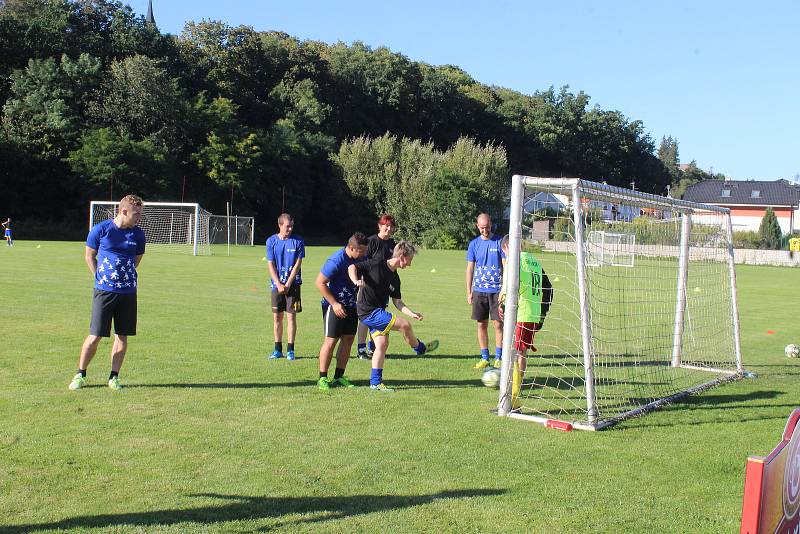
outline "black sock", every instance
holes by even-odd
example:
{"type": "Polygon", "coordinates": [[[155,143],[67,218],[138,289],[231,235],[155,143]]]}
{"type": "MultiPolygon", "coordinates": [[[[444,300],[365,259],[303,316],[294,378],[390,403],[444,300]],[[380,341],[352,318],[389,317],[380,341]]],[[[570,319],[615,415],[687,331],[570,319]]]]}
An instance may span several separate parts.
{"type": "Polygon", "coordinates": [[[326,372],[324,372],[320,371],[319,374],[320,378],[324,377],[327,378],[328,374],[327,370],[326,372]]]}
{"type": "Polygon", "coordinates": [[[346,369],[338,368],[338,366],[335,370],[334,379],[338,379],[344,376],[345,370],[346,369]]]}
{"type": "Polygon", "coordinates": [[[86,369],[78,369],[78,373],[83,377],[85,378],[87,373],[86,369]]]}
{"type": "Polygon", "coordinates": [[[287,352],[292,351],[294,351],[294,343],[287,343],[287,352]]]}
{"type": "Polygon", "coordinates": [[[118,372],[111,371],[109,378],[109,380],[114,379],[112,378],[118,377],[118,372]]]}
{"type": "Polygon", "coordinates": [[[275,342],[274,346],[274,350],[278,352],[282,352],[282,342],[275,342]]]}

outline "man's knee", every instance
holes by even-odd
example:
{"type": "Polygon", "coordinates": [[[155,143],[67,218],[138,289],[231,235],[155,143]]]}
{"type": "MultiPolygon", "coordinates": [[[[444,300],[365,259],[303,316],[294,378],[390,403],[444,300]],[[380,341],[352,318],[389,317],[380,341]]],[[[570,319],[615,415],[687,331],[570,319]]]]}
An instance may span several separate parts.
{"type": "Polygon", "coordinates": [[[84,345],[88,347],[92,347],[96,348],[99,344],[103,337],[89,334],[86,338],[84,342],[84,345]]]}

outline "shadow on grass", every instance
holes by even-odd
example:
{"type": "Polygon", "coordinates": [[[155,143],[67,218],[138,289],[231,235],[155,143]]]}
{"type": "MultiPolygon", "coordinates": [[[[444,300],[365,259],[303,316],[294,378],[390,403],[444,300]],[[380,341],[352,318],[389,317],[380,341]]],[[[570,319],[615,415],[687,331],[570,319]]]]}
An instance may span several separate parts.
{"type": "MultiPolygon", "coordinates": [[[[697,395],[692,395],[675,400],[672,404],[679,404],[694,405],[698,408],[709,409],[728,408],[727,404],[745,402],[755,400],[761,400],[774,399],[787,393],[783,391],[771,390],[763,390],[759,391],[751,391],[746,393],[734,394],[717,394],[711,395],[704,393],[697,395]]],[[[755,407],[760,405],[752,405],[749,407],[755,407]]]]}
{"type": "Polygon", "coordinates": [[[206,506],[195,508],[155,510],[151,511],[76,517],[49,523],[0,526],[0,534],[14,534],[58,529],[115,528],[126,525],[138,527],[162,527],[182,523],[195,523],[205,525],[235,521],[257,520],[282,517],[295,514],[312,516],[293,520],[287,520],[283,524],[317,523],[379,512],[409,508],[449,499],[462,499],[503,495],[506,490],[490,489],[466,489],[441,492],[427,495],[358,495],[338,497],[258,497],[204,493],[190,496],[224,500],[229,502],[216,506],[206,506]]]}
{"type": "MultiPolygon", "coordinates": [[[[298,381],[274,383],[177,383],[163,383],[126,385],[124,389],[155,388],[165,388],[234,389],[257,389],[280,388],[302,388],[317,389],[316,379],[304,381],[298,381]]],[[[397,380],[387,379],[387,385],[401,389],[453,388],[474,387],[483,387],[478,376],[474,379],[462,380],[442,380],[438,379],[424,380],[397,380]]],[[[369,384],[369,379],[351,380],[354,385],[360,388],[367,388],[369,384]]],[[[332,391],[347,390],[348,388],[335,387],[332,391]]]]}
{"type": "Polygon", "coordinates": [[[474,360],[476,361],[480,359],[480,355],[450,354],[443,354],[436,352],[419,356],[415,354],[394,354],[390,352],[386,357],[387,359],[394,360],[418,360],[422,359],[429,360],[445,359],[466,360],[474,360]]]}

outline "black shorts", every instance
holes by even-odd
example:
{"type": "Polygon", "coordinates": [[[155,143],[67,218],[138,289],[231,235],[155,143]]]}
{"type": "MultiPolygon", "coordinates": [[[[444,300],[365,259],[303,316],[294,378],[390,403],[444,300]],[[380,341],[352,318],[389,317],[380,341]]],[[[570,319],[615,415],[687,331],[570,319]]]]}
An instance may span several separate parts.
{"type": "Polygon", "coordinates": [[[278,294],[274,288],[271,293],[272,311],[275,313],[287,312],[292,314],[302,312],[302,309],[300,285],[292,285],[286,293],[282,294],[278,294]]]}
{"type": "Polygon", "coordinates": [[[136,335],[137,313],[137,293],[131,293],[123,294],[96,289],[94,290],[90,330],[90,335],[110,338],[112,318],[114,325],[114,331],[116,335],[132,336],[136,335]]]}
{"type": "Polygon", "coordinates": [[[485,321],[489,319],[499,321],[500,317],[498,311],[499,293],[489,293],[473,292],[472,305],[472,319],[478,321],[485,321]]]}
{"type": "Polygon", "coordinates": [[[326,302],[322,306],[324,333],[324,337],[337,338],[344,336],[354,336],[357,330],[358,318],[355,306],[344,308],[347,314],[345,318],[339,318],[334,312],[332,307],[326,302]]]}

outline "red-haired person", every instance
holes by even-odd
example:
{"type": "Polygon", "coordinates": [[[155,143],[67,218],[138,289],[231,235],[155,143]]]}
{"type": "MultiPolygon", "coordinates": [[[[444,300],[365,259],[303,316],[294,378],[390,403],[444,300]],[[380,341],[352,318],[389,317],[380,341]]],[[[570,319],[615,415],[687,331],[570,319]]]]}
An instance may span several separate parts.
{"type": "MultiPolygon", "coordinates": [[[[395,240],[392,237],[396,230],[396,222],[393,216],[389,214],[382,214],[377,223],[378,233],[369,237],[366,259],[381,258],[388,260],[392,258],[396,244],[395,240]]],[[[357,333],[357,354],[360,359],[369,359],[374,348],[374,344],[370,339],[368,351],[367,344],[367,326],[359,322],[357,333]]]]}

